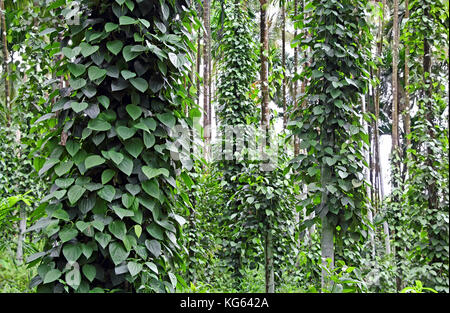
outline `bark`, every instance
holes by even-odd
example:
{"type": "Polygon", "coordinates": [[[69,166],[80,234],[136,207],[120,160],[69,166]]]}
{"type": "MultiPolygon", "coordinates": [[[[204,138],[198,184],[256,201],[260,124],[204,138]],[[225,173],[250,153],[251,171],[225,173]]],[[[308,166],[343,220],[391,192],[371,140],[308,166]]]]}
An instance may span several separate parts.
{"type": "MultiPolygon", "coordinates": [[[[370,187],[366,185],[366,190],[367,196],[369,199],[369,205],[367,208],[367,215],[368,219],[371,224],[373,223],[373,219],[372,208],[370,207],[370,203],[372,203],[370,187]]],[[[375,252],[376,254],[375,246],[375,242],[374,231],[372,227],[373,226],[369,226],[369,236],[372,249],[371,254],[373,259],[375,259],[375,252]]],[[[365,96],[363,96],[362,101],[362,111],[363,115],[367,112],[365,98],[365,96]]],[[[369,182],[370,178],[369,168],[365,168],[364,175],[365,173],[365,180],[369,182]]],[[[361,121],[366,133],[368,133],[368,126],[366,121],[363,117],[361,121]]],[[[364,156],[365,160],[369,163],[369,151],[366,149],[364,149],[364,156]]]]}
{"type": "Polygon", "coordinates": [[[26,225],[27,217],[26,210],[23,203],[20,204],[19,215],[20,219],[19,226],[19,232],[18,241],[17,245],[16,258],[19,263],[23,263],[23,248],[24,234],[26,230],[26,225]]]}
{"type": "Polygon", "coordinates": [[[4,64],[5,86],[5,106],[9,113],[7,113],[7,122],[9,127],[11,122],[11,118],[10,114],[11,110],[10,97],[11,90],[10,89],[9,72],[9,68],[8,64],[9,60],[9,53],[7,43],[7,36],[6,21],[4,13],[5,11],[4,0],[0,0],[0,18],[2,34],[3,52],[4,64]]]}
{"type": "MultiPolygon", "coordinates": [[[[321,254],[322,266],[327,267],[330,269],[334,269],[334,239],[335,227],[328,218],[326,214],[320,213],[322,222],[321,243],[321,254]],[[329,265],[326,259],[331,259],[331,263],[329,265]]],[[[321,185],[325,186],[331,177],[331,167],[324,163],[321,166],[321,185]]],[[[322,269],[321,283],[322,289],[326,289],[330,290],[330,284],[332,282],[327,279],[328,274],[326,270],[322,269]]],[[[321,200],[321,204],[325,209],[328,204],[328,192],[325,187],[322,193],[321,200]]],[[[334,141],[330,138],[324,137],[323,141],[325,145],[332,146],[334,141]]],[[[322,134],[326,134],[326,132],[322,132],[322,134]]]]}
{"type": "Polygon", "coordinates": [[[204,137],[205,140],[204,145],[204,150],[205,158],[208,159],[210,147],[211,132],[210,117],[210,55],[210,39],[211,35],[210,20],[210,0],[205,0],[204,2],[203,15],[205,31],[204,35],[203,64],[203,82],[204,86],[203,95],[203,103],[204,115],[203,119],[204,137]]]}
{"type": "MultiPolygon", "coordinates": [[[[269,101],[268,78],[268,60],[267,56],[269,51],[268,38],[267,15],[268,0],[260,0],[260,37],[261,49],[260,54],[261,70],[260,75],[262,100],[261,103],[261,128],[267,132],[269,128],[269,101]]],[[[275,288],[274,279],[273,256],[273,241],[271,229],[269,221],[266,222],[267,228],[265,235],[265,285],[267,293],[273,293],[275,288]]],[[[266,145],[269,143],[266,139],[266,145]]]]}
{"type": "Polygon", "coordinates": [[[200,76],[201,58],[202,54],[201,53],[201,39],[202,33],[201,35],[201,30],[199,30],[197,41],[197,50],[196,69],[197,76],[196,81],[196,87],[197,93],[196,95],[197,105],[200,106],[200,86],[201,80],[199,76],[200,76]]]}
{"type": "MultiPolygon", "coordinates": [[[[407,149],[411,145],[410,132],[411,134],[410,123],[411,125],[410,116],[410,99],[408,87],[409,83],[409,64],[408,66],[409,60],[409,49],[408,38],[405,43],[405,63],[404,76],[405,84],[404,82],[405,88],[405,105],[403,113],[404,125],[404,130],[406,139],[407,149]]],[[[405,0],[405,19],[409,19],[409,1],[405,0]]],[[[406,27],[405,31],[408,32],[408,30],[406,27]]]]}
{"type": "MultiPolygon", "coordinates": [[[[335,228],[326,216],[322,218],[321,248],[321,255],[322,265],[325,267],[334,268],[334,234],[335,228]],[[327,259],[331,259],[330,267],[328,266],[327,259]]],[[[321,283],[322,289],[330,289],[330,282],[327,278],[328,274],[326,270],[322,269],[321,283]]]]}
{"type": "Polygon", "coordinates": [[[394,0],[393,30],[392,64],[393,69],[392,74],[392,92],[393,96],[392,109],[392,151],[395,153],[398,147],[398,93],[398,47],[399,43],[398,20],[398,0],[394,0]]]}
{"type": "MultiPolygon", "coordinates": [[[[382,174],[382,166],[380,160],[379,123],[378,123],[380,116],[380,95],[381,91],[378,85],[376,89],[375,108],[375,117],[376,115],[374,131],[375,151],[375,178],[379,185],[380,199],[380,203],[382,203],[385,195],[384,190],[384,180],[382,174]]],[[[377,56],[380,57],[382,53],[383,32],[382,31],[384,27],[384,21],[386,2],[387,1],[383,0],[382,3],[382,15],[379,20],[379,28],[377,48],[377,56]]],[[[383,226],[385,245],[385,252],[388,256],[391,252],[389,226],[387,221],[383,221],[383,226]]],[[[378,66],[377,73],[377,77],[379,81],[381,77],[381,70],[378,66]]]]}
{"type": "Polygon", "coordinates": [[[266,289],[266,293],[274,293],[275,291],[274,274],[274,266],[273,262],[274,258],[273,253],[273,236],[271,231],[269,227],[266,233],[265,244],[265,265],[266,269],[265,273],[266,289]]]}
{"type": "Polygon", "coordinates": [[[286,71],[286,63],[285,34],[286,30],[285,29],[286,24],[285,19],[285,2],[283,1],[281,10],[282,20],[282,67],[284,72],[283,73],[282,91],[283,115],[283,129],[286,129],[288,115],[287,111],[286,98],[286,82],[287,84],[286,76],[287,72],[286,71]]]}
{"type": "MultiPolygon", "coordinates": [[[[297,74],[298,70],[298,45],[294,47],[294,75],[297,74]]],[[[294,79],[293,95],[293,99],[294,107],[296,110],[298,108],[297,99],[297,88],[298,88],[296,79],[295,81],[294,79]]],[[[300,145],[298,136],[294,136],[294,156],[298,155],[300,151],[299,145],[300,145]]],[[[298,12],[298,0],[294,0],[294,16],[297,16],[298,12]]],[[[294,28],[294,39],[297,35],[297,30],[298,29],[294,28]]]]}
{"type": "MultiPolygon", "coordinates": [[[[431,49],[429,40],[425,37],[424,42],[423,73],[423,77],[425,92],[425,98],[427,98],[426,106],[426,118],[430,126],[428,128],[428,134],[430,139],[435,139],[434,128],[434,118],[433,97],[431,73],[432,66],[431,49]]],[[[438,200],[437,189],[436,184],[434,179],[427,182],[428,202],[429,210],[433,212],[438,209],[438,200]]],[[[427,165],[432,173],[435,171],[432,158],[433,151],[429,145],[427,148],[427,165]]],[[[427,7],[424,13],[429,19],[429,12],[427,7]]]]}

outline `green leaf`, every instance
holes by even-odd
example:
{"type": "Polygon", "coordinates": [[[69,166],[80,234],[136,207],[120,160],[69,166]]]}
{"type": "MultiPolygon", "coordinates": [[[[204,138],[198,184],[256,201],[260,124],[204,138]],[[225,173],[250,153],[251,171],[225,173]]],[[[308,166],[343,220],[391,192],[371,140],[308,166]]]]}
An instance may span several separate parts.
{"type": "Polygon", "coordinates": [[[338,170],[338,175],[343,179],[344,179],[349,175],[348,173],[344,171],[338,170]]]}
{"type": "Polygon", "coordinates": [[[67,195],[68,195],[69,202],[72,204],[74,204],[79,200],[86,190],[86,189],[78,185],[73,185],[69,190],[67,195]]]}
{"type": "Polygon", "coordinates": [[[119,24],[122,25],[128,25],[135,24],[137,21],[133,18],[126,16],[121,16],[119,19],[119,24]]]}
{"type": "Polygon", "coordinates": [[[130,128],[124,126],[120,126],[116,128],[116,130],[117,134],[124,140],[126,140],[132,137],[136,133],[136,129],[130,128]]]}
{"type": "Polygon", "coordinates": [[[76,79],[72,79],[72,77],[69,81],[70,86],[75,90],[77,90],[83,88],[86,84],[86,80],[82,78],[76,79]]]}
{"type": "Polygon", "coordinates": [[[121,240],[123,240],[126,234],[126,227],[124,222],[119,220],[114,220],[116,221],[111,222],[108,226],[109,231],[116,237],[121,240]]]}
{"type": "Polygon", "coordinates": [[[65,227],[60,231],[58,235],[61,240],[61,244],[62,243],[69,241],[77,236],[78,232],[75,228],[71,227],[65,227]]]}
{"type": "Polygon", "coordinates": [[[117,242],[112,242],[109,246],[109,251],[111,258],[113,262],[116,266],[118,265],[127,259],[129,252],[125,249],[121,243],[117,242]]]}
{"type": "Polygon", "coordinates": [[[68,152],[72,157],[78,152],[80,148],[80,144],[79,143],[72,140],[68,140],[66,143],[66,149],[68,152]]]}
{"type": "Polygon", "coordinates": [[[167,169],[163,168],[157,168],[159,169],[152,168],[148,166],[143,166],[141,170],[149,179],[153,179],[152,178],[160,175],[164,175],[165,177],[169,177],[169,172],[167,169]]]}
{"type": "Polygon", "coordinates": [[[91,46],[91,45],[84,42],[83,42],[81,43],[80,44],[81,52],[82,54],[85,58],[93,54],[99,50],[99,46],[91,46]]]}
{"type": "Polygon", "coordinates": [[[134,78],[130,79],[131,84],[137,89],[141,92],[144,93],[148,88],[148,84],[146,80],[142,78],[134,78]]]}
{"type": "Polygon", "coordinates": [[[61,162],[56,168],[55,166],[55,173],[59,176],[61,176],[67,173],[72,168],[73,164],[73,162],[71,161],[61,162]]]}
{"type": "Polygon", "coordinates": [[[350,125],[350,134],[353,135],[358,134],[359,132],[359,127],[358,127],[354,125],[350,125]]]}
{"type": "Polygon", "coordinates": [[[176,120],[172,113],[165,113],[163,114],[157,114],[157,118],[165,125],[170,128],[172,128],[175,126],[176,120]]]}
{"type": "Polygon", "coordinates": [[[55,184],[59,187],[65,189],[66,189],[72,185],[75,180],[74,178],[59,178],[55,180],[55,184]]]}
{"type": "Polygon", "coordinates": [[[121,73],[122,77],[126,80],[128,80],[128,79],[136,77],[136,73],[126,70],[122,70],[121,73]]]}
{"type": "Polygon", "coordinates": [[[142,233],[142,227],[139,225],[135,225],[134,228],[135,233],[138,239],[139,237],[140,239],[140,237],[142,233]]]}
{"type": "Polygon", "coordinates": [[[107,169],[105,170],[104,170],[101,176],[101,180],[103,185],[104,185],[110,181],[114,176],[115,175],[115,171],[111,169],[107,169]]]}
{"type": "Polygon", "coordinates": [[[60,208],[52,213],[52,217],[66,221],[69,221],[70,219],[68,214],[64,209],[60,208]]]}
{"type": "Polygon", "coordinates": [[[96,269],[94,265],[88,264],[86,264],[82,266],[82,271],[85,277],[91,282],[93,281],[96,275],[96,269]]]}
{"type": "Polygon", "coordinates": [[[78,267],[73,267],[73,269],[67,272],[66,271],[65,279],[66,283],[74,289],[76,290],[80,286],[81,280],[81,276],[80,271],[78,267]]]}
{"type": "Polygon", "coordinates": [[[108,97],[101,95],[103,96],[98,96],[97,99],[99,102],[100,103],[101,103],[107,110],[110,104],[110,101],[108,97]]]}
{"type": "Polygon", "coordinates": [[[78,77],[83,74],[86,70],[86,66],[82,64],[78,64],[70,63],[67,65],[70,72],[76,77],[78,77]]]}
{"type": "Polygon", "coordinates": [[[154,135],[150,133],[144,132],[143,138],[144,140],[144,144],[147,149],[151,148],[155,143],[155,139],[154,135]]]}
{"type": "Polygon", "coordinates": [[[153,179],[154,180],[149,180],[142,182],[142,187],[144,191],[153,197],[159,200],[160,192],[159,187],[157,182],[153,179]]]}
{"type": "Polygon", "coordinates": [[[76,48],[72,49],[68,47],[64,47],[62,48],[62,52],[67,58],[71,59],[75,57],[79,54],[80,50],[79,47],[77,50],[76,48]]]}
{"type": "Polygon", "coordinates": [[[113,210],[120,219],[123,219],[123,217],[130,217],[134,216],[134,212],[131,210],[127,210],[117,206],[113,206],[113,210]]]}
{"type": "Polygon", "coordinates": [[[145,243],[146,246],[149,251],[153,254],[155,258],[158,258],[160,256],[161,252],[161,246],[159,242],[155,240],[146,240],[145,243]]]}
{"type": "Polygon", "coordinates": [[[84,102],[78,103],[80,102],[72,102],[71,104],[71,108],[77,113],[78,113],[84,110],[88,107],[88,103],[84,102]]]}
{"type": "Polygon", "coordinates": [[[114,187],[110,185],[106,185],[99,191],[98,192],[98,196],[107,201],[110,202],[112,201],[115,195],[116,191],[114,187]]]}
{"type": "Polygon", "coordinates": [[[155,238],[160,240],[164,240],[163,234],[163,230],[161,227],[154,223],[151,223],[146,229],[149,233],[151,235],[155,238]]]}
{"type": "Polygon", "coordinates": [[[129,176],[132,173],[133,169],[133,162],[130,158],[126,157],[125,156],[123,160],[118,166],[118,168],[124,173],[129,176]]]}
{"type": "Polygon", "coordinates": [[[93,155],[88,157],[85,159],[85,166],[86,170],[93,167],[103,164],[105,161],[105,159],[97,155],[93,155]]]}
{"type": "Polygon", "coordinates": [[[89,128],[96,131],[107,131],[111,129],[111,124],[103,120],[96,118],[97,119],[90,120],[88,124],[88,128],[89,128]]]}
{"type": "Polygon", "coordinates": [[[119,27],[118,25],[114,23],[109,22],[105,24],[105,30],[106,32],[110,32],[118,28],[119,27]]]}
{"type": "Polygon", "coordinates": [[[108,50],[115,55],[116,55],[121,51],[123,46],[123,42],[120,40],[116,40],[112,41],[108,41],[106,45],[108,50]]]}
{"type": "Polygon", "coordinates": [[[124,157],[124,155],[122,153],[111,150],[109,151],[109,155],[115,164],[116,163],[118,165],[123,161],[124,157]]]}
{"type": "Polygon", "coordinates": [[[74,244],[66,244],[64,245],[62,250],[65,257],[70,263],[72,263],[76,262],[81,255],[82,253],[82,249],[78,243],[74,244]]]}
{"type": "Polygon", "coordinates": [[[111,235],[103,233],[97,232],[94,237],[97,242],[101,245],[104,250],[108,244],[111,240],[112,239],[111,235]]]}
{"type": "Polygon", "coordinates": [[[52,269],[46,273],[44,278],[43,279],[43,283],[46,284],[50,283],[59,279],[60,278],[62,273],[57,269],[52,269]]]}
{"type": "Polygon", "coordinates": [[[130,116],[131,116],[133,120],[135,120],[140,117],[142,113],[142,109],[138,106],[133,104],[129,104],[126,106],[126,110],[130,116]]]}
{"type": "Polygon", "coordinates": [[[123,56],[125,61],[128,62],[137,57],[140,53],[138,52],[133,52],[132,50],[133,46],[128,45],[123,48],[122,53],[123,56]]]}
{"type": "Polygon", "coordinates": [[[135,158],[136,158],[139,156],[143,149],[143,144],[140,138],[134,138],[125,142],[125,148],[127,152],[135,158]]]}
{"type": "Polygon", "coordinates": [[[134,262],[128,262],[127,266],[129,271],[131,275],[131,276],[135,276],[139,273],[140,273],[143,267],[142,264],[141,264],[134,262]]]}
{"type": "Polygon", "coordinates": [[[106,75],[107,71],[104,69],[100,69],[99,67],[95,66],[90,66],[88,70],[88,75],[91,81],[97,80],[98,79],[106,75]]]}

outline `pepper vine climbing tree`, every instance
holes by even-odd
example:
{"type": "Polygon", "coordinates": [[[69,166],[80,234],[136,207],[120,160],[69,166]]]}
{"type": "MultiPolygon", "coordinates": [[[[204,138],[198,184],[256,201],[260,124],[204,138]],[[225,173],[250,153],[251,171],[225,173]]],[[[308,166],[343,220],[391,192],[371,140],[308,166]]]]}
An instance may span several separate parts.
{"type": "MultiPolygon", "coordinates": [[[[368,144],[368,136],[361,124],[360,115],[360,97],[366,90],[369,79],[368,66],[369,51],[368,46],[370,35],[364,13],[367,1],[363,0],[327,1],[312,0],[307,3],[296,25],[307,30],[296,37],[304,50],[311,46],[311,51],[307,56],[310,66],[304,69],[303,76],[310,80],[301,103],[306,96],[307,104],[303,110],[294,112],[293,119],[289,127],[294,135],[298,135],[300,140],[300,149],[305,149],[306,153],[299,155],[293,159],[294,168],[298,173],[299,178],[308,186],[307,197],[302,202],[310,214],[314,210],[316,214],[315,220],[321,219],[322,228],[321,243],[322,262],[326,265],[327,259],[331,259],[331,267],[334,261],[334,241],[338,225],[343,232],[347,231],[352,232],[359,238],[358,227],[366,215],[365,208],[364,169],[367,165],[363,155],[364,144],[368,144]]],[[[322,271],[322,287],[326,287],[326,271],[322,271]]]]}
{"type": "Polygon", "coordinates": [[[47,239],[46,249],[34,257],[32,262],[40,262],[37,276],[33,281],[39,291],[58,292],[82,292],[118,289],[124,291],[173,291],[178,281],[174,273],[181,261],[177,239],[183,219],[175,213],[175,170],[182,165],[171,158],[169,149],[172,142],[170,131],[178,121],[186,120],[183,107],[192,102],[181,82],[188,80],[189,60],[187,42],[188,33],[182,23],[186,13],[187,1],[118,0],[109,2],[87,0],[80,2],[83,14],[79,25],[72,25],[64,35],[70,45],[62,48],[70,86],[65,95],[62,91],[52,110],[57,113],[58,125],[49,136],[44,148],[52,153],[38,173],[49,177],[53,185],[42,202],[48,217],[37,222],[33,229],[40,230],[47,239]]]}

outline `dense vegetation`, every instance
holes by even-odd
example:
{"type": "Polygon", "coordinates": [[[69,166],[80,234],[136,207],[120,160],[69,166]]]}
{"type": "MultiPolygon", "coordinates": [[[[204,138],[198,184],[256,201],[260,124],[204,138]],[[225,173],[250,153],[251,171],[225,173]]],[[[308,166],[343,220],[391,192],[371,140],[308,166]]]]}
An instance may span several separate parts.
{"type": "Polygon", "coordinates": [[[425,0],[322,0],[156,0],[0,0],[1,57],[0,61],[0,292],[323,292],[366,293],[389,292],[449,292],[449,177],[448,140],[449,2],[425,0]]]}

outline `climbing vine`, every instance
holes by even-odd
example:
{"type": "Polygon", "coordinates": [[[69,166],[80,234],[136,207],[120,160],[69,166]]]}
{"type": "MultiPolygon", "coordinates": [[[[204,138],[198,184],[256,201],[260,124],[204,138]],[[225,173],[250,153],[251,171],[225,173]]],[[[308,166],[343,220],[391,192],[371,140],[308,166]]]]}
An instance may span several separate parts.
{"type": "Polygon", "coordinates": [[[47,241],[45,250],[31,258],[31,262],[39,262],[38,275],[33,281],[39,291],[58,292],[83,292],[108,290],[165,292],[174,290],[178,280],[174,273],[181,261],[177,239],[184,219],[175,213],[177,199],[174,194],[176,170],[182,165],[170,158],[170,146],[173,141],[169,132],[177,123],[186,119],[184,107],[189,103],[189,95],[183,86],[188,64],[185,27],[182,23],[186,5],[183,1],[148,1],[118,0],[106,3],[91,0],[80,2],[81,17],[79,25],[71,25],[64,36],[71,39],[61,48],[70,89],[61,92],[52,108],[58,121],[57,128],[49,135],[44,147],[51,154],[38,173],[50,177],[53,186],[42,200],[47,216],[36,223],[33,230],[41,230],[47,241]]]}

